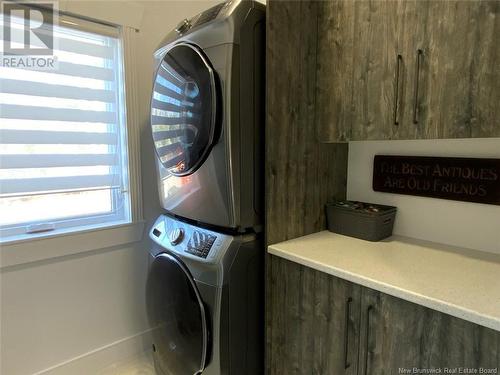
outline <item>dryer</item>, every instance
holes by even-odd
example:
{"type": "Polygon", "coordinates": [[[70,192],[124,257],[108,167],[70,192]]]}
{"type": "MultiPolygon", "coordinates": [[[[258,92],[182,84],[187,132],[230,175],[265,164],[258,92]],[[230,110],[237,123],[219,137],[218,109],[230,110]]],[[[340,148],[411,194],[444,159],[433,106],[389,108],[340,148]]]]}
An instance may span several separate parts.
{"type": "Polygon", "coordinates": [[[261,230],[263,215],[264,98],[265,6],[255,1],[228,1],[183,21],[164,39],[154,55],[156,67],[151,103],[151,125],[156,157],[160,203],[168,214],[204,224],[212,225],[241,232],[261,230]]]}

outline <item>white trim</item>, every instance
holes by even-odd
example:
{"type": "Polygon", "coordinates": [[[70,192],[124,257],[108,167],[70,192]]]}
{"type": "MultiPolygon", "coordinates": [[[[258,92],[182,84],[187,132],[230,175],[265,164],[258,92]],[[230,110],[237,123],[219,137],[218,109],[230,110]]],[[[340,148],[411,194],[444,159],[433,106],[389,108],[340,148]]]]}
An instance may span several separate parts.
{"type": "Polygon", "coordinates": [[[70,231],[55,231],[43,234],[22,236],[25,238],[15,240],[0,244],[0,268],[49,259],[52,258],[76,254],[141,241],[144,229],[144,222],[140,221],[132,223],[122,224],[111,227],[90,228],[75,232],[74,228],[70,228],[70,231]]]}
{"type": "MultiPolygon", "coordinates": [[[[129,211],[125,208],[128,202],[120,201],[121,207],[111,212],[89,216],[66,218],[53,220],[40,220],[32,222],[26,222],[4,227],[0,229],[0,245],[3,243],[12,243],[54,236],[64,234],[71,232],[78,232],[101,228],[108,228],[130,223],[129,211]]],[[[94,189],[87,189],[81,191],[91,191],[94,189]]]]}
{"type": "Polygon", "coordinates": [[[140,134],[139,111],[138,84],[135,66],[136,58],[137,31],[129,27],[121,27],[122,43],[123,69],[125,93],[126,114],[128,149],[129,183],[132,221],[136,221],[143,220],[142,195],[142,188],[140,150],[140,134]]]}
{"type": "Polygon", "coordinates": [[[150,329],[114,342],[63,362],[56,365],[35,373],[34,375],[56,375],[79,374],[96,374],[113,364],[121,362],[129,358],[140,355],[150,350],[151,340],[151,334],[150,329]]]}

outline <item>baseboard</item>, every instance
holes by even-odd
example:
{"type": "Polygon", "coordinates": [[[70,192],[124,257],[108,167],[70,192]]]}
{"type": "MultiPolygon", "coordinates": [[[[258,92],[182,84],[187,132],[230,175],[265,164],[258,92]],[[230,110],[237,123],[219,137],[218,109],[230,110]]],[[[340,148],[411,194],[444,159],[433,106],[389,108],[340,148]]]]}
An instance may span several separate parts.
{"type": "Polygon", "coordinates": [[[114,342],[83,354],[36,373],[33,375],[82,375],[97,374],[105,368],[115,363],[121,362],[130,358],[141,354],[150,349],[151,341],[151,332],[148,330],[137,334],[114,342]]]}

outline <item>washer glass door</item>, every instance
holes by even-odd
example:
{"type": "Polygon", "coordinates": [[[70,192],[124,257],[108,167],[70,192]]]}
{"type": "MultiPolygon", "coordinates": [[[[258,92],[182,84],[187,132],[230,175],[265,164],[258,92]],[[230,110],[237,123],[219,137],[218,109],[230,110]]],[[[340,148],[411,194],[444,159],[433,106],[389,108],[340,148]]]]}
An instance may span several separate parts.
{"type": "Polygon", "coordinates": [[[155,257],[148,274],[146,300],[148,318],[152,331],[156,363],[165,374],[194,374],[202,371],[206,365],[208,346],[208,333],[205,308],[198,290],[185,265],[175,257],[167,253],[161,253],[155,257]]]}
{"type": "Polygon", "coordinates": [[[217,111],[217,90],[214,72],[202,51],[196,47],[185,43],[180,43],[169,49],[160,64],[156,73],[151,102],[151,122],[153,139],[157,155],[162,165],[172,174],[178,176],[186,176],[197,170],[206,158],[213,144],[216,133],[217,111]]]}

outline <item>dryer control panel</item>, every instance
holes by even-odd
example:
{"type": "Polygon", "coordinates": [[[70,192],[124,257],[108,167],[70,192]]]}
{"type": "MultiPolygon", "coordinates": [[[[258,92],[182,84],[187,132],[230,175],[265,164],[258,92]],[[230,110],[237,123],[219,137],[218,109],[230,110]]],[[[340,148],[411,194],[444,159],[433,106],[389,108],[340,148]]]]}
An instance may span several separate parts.
{"type": "Polygon", "coordinates": [[[216,19],[224,15],[224,13],[228,11],[233,3],[233,1],[226,1],[228,2],[218,4],[203,12],[198,14],[193,17],[184,19],[176,26],[175,31],[180,35],[184,35],[189,32],[193,28],[203,25],[216,19]]]}
{"type": "Polygon", "coordinates": [[[216,263],[222,256],[233,240],[232,236],[216,232],[195,226],[165,215],[161,215],[154,224],[150,232],[150,238],[161,246],[183,257],[188,258],[207,263],[216,263]]]}

